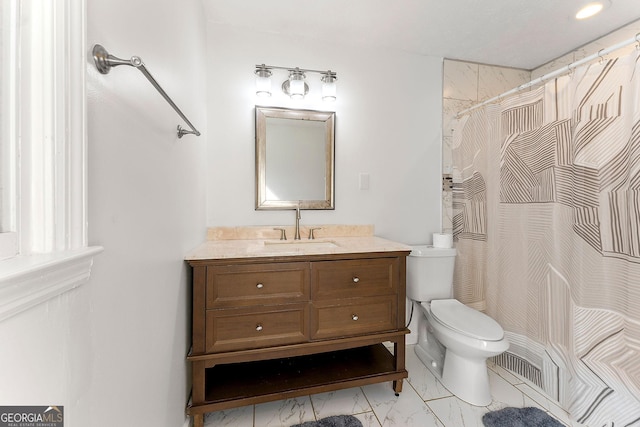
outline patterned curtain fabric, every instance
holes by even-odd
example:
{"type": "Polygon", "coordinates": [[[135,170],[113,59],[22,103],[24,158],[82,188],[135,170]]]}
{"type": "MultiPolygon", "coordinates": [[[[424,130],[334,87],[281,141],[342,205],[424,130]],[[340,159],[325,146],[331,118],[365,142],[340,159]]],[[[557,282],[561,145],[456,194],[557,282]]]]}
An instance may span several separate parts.
{"type": "Polygon", "coordinates": [[[593,427],[640,425],[640,61],[638,51],[631,55],[584,66],[541,87],[475,110],[455,122],[453,137],[454,187],[453,191],[454,237],[458,251],[455,278],[455,297],[463,302],[484,310],[502,325],[511,344],[509,351],[496,359],[497,363],[530,379],[568,411],[575,420],[593,427]]]}

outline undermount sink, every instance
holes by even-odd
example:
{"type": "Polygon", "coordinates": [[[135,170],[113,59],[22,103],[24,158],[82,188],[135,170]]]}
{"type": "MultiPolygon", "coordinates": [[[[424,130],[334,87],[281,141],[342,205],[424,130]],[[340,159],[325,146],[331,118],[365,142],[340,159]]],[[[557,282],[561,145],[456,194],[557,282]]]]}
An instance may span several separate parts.
{"type": "Polygon", "coordinates": [[[270,249],[281,249],[285,250],[304,249],[329,249],[339,247],[335,242],[326,240],[265,240],[264,242],[265,246],[269,246],[270,249]]]}

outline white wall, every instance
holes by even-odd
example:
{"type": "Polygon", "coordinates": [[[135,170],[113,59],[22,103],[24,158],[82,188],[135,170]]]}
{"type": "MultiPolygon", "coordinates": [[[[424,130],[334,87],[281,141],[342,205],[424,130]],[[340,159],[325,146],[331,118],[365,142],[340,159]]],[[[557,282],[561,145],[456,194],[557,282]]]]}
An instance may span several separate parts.
{"type": "MultiPolygon", "coordinates": [[[[98,74],[91,60],[87,64],[88,81],[89,207],[89,244],[104,246],[104,253],[97,255],[89,283],[0,323],[0,404],[49,405],[65,405],[65,427],[156,426],[174,427],[183,425],[189,388],[185,358],[190,343],[188,272],[181,257],[205,238],[205,154],[206,136],[177,139],[174,127],[181,121],[139,71],[130,67],[114,68],[108,76],[98,74]]],[[[204,62],[205,26],[201,1],[159,2],[152,0],[89,0],[87,5],[88,51],[98,41],[118,57],[141,56],[157,80],[199,129],[206,135],[204,62]]]]}
{"type": "Polygon", "coordinates": [[[90,349],[92,382],[91,387],[91,426],[180,426],[185,420],[184,410],[190,389],[185,359],[190,343],[190,287],[187,267],[181,258],[205,238],[205,182],[203,158],[207,141],[204,66],[205,25],[201,2],[197,0],[175,2],[148,0],[90,0],[88,4],[88,45],[101,44],[118,57],[140,56],[155,78],[204,136],[177,138],[175,128],[183,122],[138,70],[125,66],[114,68],[107,76],[99,75],[91,63],[88,67],[90,241],[105,248],[104,253],[97,257],[91,282],[91,333],[90,349]]]}
{"type": "MultiPolygon", "coordinates": [[[[338,78],[338,100],[334,105],[306,100],[299,104],[274,96],[269,102],[273,105],[336,111],[336,207],[334,211],[302,211],[302,224],[374,224],[377,235],[407,243],[430,243],[431,232],[440,231],[441,184],[440,180],[442,96],[442,59],[380,49],[373,50],[332,45],[316,41],[295,39],[273,34],[254,34],[247,30],[240,31],[210,22],[208,26],[208,78],[207,225],[218,226],[294,224],[294,214],[290,211],[255,211],[254,105],[264,100],[255,97],[254,68],[259,64],[337,71],[338,78]],[[359,173],[370,174],[370,190],[358,190],[359,173]]],[[[312,88],[319,86],[318,75],[308,74],[307,79],[312,88]]],[[[279,90],[280,81],[272,78],[272,89],[279,90]]]]}
{"type": "Polygon", "coordinates": [[[22,312],[0,323],[0,405],[64,405],[66,425],[73,427],[87,425],[82,423],[87,419],[89,408],[88,399],[91,387],[91,364],[92,354],[91,345],[89,284],[22,312]]]}

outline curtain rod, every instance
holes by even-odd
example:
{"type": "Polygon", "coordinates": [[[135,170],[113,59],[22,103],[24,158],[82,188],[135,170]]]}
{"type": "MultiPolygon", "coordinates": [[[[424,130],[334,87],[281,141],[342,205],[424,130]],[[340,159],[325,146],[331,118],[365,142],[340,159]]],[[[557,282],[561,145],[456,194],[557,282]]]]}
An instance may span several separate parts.
{"type": "Polygon", "coordinates": [[[103,46],[96,44],[93,48],[93,56],[96,67],[101,74],[107,74],[112,67],[120,65],[128,65],[136,68],[141,71],[148,80],[163,97],[173,108],[180,117],[181,117],[192,130],[187,130],[178,125],[177,130],[178,138],[182,138],[185,134],[192,134],[200,137],[201,134],[192,124],[163,89],[152,76],[145,66],[140,57],[134,56],[129,60],[120,59],[110,54],[103,46]]]}
{"type": "Polygon", "coordinates": [[[609,53],[634,43],[637,43],[640,48],[640,33],[637,33],[634,37],[601,50],[596,53],[562,67],[556,70],[528,82],[508,91],[477,104],[456,114],[456,118],[469,113],[478,108],[501,99],[505,97],[516,93],[520,91],[544,82],[560,75],[571,72],[579,66],[592,61],[598,58],[602,58],[609,53]]]}

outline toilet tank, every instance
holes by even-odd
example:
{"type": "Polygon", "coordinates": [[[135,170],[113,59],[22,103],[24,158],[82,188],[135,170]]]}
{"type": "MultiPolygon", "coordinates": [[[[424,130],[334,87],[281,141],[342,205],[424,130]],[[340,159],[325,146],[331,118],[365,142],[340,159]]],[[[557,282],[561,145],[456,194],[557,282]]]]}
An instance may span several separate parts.
{"type": "Polygon", "coordinates": [[[444,299],[453,298],[453,277],[456,253],[455,248],[435,248],[431,246],[423,245],[418,246],[412,246],[412,250],[407,259],[407,297],[412,300],[417,301],[430,301],[436,299],[444,299]]]}

